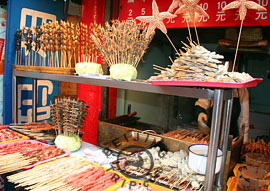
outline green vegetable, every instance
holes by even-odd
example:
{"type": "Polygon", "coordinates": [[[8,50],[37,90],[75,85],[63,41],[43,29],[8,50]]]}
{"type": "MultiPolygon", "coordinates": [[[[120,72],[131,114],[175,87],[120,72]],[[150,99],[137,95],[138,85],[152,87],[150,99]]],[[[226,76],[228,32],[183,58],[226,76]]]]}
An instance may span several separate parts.
{"type": "Polygon", "coordinates": [[[103,74],[103,71],[101,65],[96,63],[90,62],[91,63],[80,62],[82,63],[77,63],[75,67],[75,70],[77,74],[103,74]]]}
{"type": "Polygon", "coordinates": [[[66,150],[72,152],[79,150],[79,149],[81,146],[82,142],[81,138],[77,135],[69,136],[62,135],[58,135],[55,140],[55,145],[58,147],[66,150]]]}
{"type": "Polygon", "coordinates": [[[137,76],[137,71],[135,67],[129,64],[115,64],[110,67],[110,77],[111,79],[120,80],[124,80],[128,81],[135,80],[137,76]]]}

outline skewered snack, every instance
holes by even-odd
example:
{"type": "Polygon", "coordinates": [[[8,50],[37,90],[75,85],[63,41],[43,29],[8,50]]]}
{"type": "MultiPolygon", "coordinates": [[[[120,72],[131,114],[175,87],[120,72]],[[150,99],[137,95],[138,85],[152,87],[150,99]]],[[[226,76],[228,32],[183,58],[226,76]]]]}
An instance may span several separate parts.
{"type": "Polygon", "coordinates": [[[168,133],[163,134],[163,136],[171,137],[177,139],[194,143],[199,144],[207,144],[208,146],[209,140],[209,135],[205,135],[201,133],[194,131],[192,131],[184,129],[179,129],[177,130],[168,132],[168,133]]]}
{"type": "Polygon", "coordinates": [[[204,176],[198,175],[192,170],[188,167],[188,156],[186,152],[182,150],[178,152],[172,152],[160,151],[160,147],[155,147],[144,151],[140,152],[120,159],[112,164],[117,168],[122,171],[130,175],[143,176],[147,179],[151,181],[163,184],[168,186],[172,189],[173,188],[184,189],[188,187],[192,187],[194,189],[199,189],[203,187],[204,176]]]}
{"type": "Polygon", "coordinates": [[[2,142],[11,141],[9,140],[19,139],[23,137],[17,133],[14,132],[8,129],[4,128],[2,129],[0,129],[0,143],[2,142]]]}
{"type": "Polygon", "coordinates": [[[14,171],[30,165],[34,165],[35,163],[45,161],[66,154],[64,150],[55,147],[40,143],[36,141],[22,140],[24,141],[19,141],[15,142],[7,143],[0,146],[0,158],[1,163],[3,163],[3,166],[0,165],[0,172],[5,173],[14,171]],[[9,160],[13,160],[14,164],[9,164],[11,165],[5,166],[4,164],[10,163],[9,160]]]}
{"type": "Polygon", "coordinates": [[[82,142],[80,137],[79,135],[80,131],[83,127],[84,119],[88,111],[88,106],[82,101],[74,99],[68,98],[60,98],[55,101],[55,104],[51,105],[52,115],[52,122],[54,125],[57,131],[58,136],[56,137],[55,144],[59,147],[67,150],[71,152],[78,150],[80,147],[82,142]]]}
{"type": "Polygon", "coordinates": [[[34,158],[22,155],[24,154],[17,153],[9,154],[5,154],[1,153],[0,156],[0,174],[2,174],[18,170],[26,167],[32,164],[32,163],[37,161],[37,159],[33,157],[34,158]]]}
{"type": "Polygon", "coordinates": [[[9,176],[8,175],[8,180],[19,185],[16,186],[24,186],[28,190],[38,191],[39,190],[47,190],[45,191],[54,190],[76,191],[80,190],[83,191],[90,190],[97,191],[101,191],[122,180],[121,176],[115,177],[115,174],[112,172],[105,172],[104,168],[100,167],[95,167],[88,162],[80,159],[76,157],[67,157],[38,166],[32,169],[9,176]]]}
{"type": "Polygon", "coordinates": [[[255,153],[260,153],[266,155],[270,155],[270,143],[265,142],[263,139],[258,139],[256,142],[253,138],[253,140],[249,139],[249,141],[247,143],[243,144],[241,154],[244,155],[246,153],[250,153],[248,152],[255,153]]]}
{"type": "Polygon", "coordinates": [[[155,69],[162,72],[157,76],[152,76],[149,80],[183,80],[204,81],[210,81],[233,82],[243,82],[252,79],[251,75],[244,73],[233,72],[228,72],[228,61],[223,66],[221,59],[223,59],[223,56],[209,51],[202,46],[198,45],[193,42],[189,41],[189,45],[183,42],[184,46],[183,49],[187,52],[180,51],[180,55],[175,60],[170,68],[165,68],[155,65],[155,69]]]}
{"type": "Polygon", "coordinates": [[[55,128],[50,123],[42,122],[31,122],[33,123],[15,124],[10,124],[10,128],[16,131],[26,135],[30,137],[32,139],[36,139],[49,144],[52,144],[52,140],[53,142],[55,138],[55,128]]]}
{"type": "Polygon", "coordinates": [[[129,21],[125,21],[113,20],[111,26],[109,23],[105,23],[105,27],[100,29],[100,33],[104,38],[100,40],[97,32],[91,35],[91,38],[101,53],[103,58],[110,68],[110,75],[112,79],[123,80],[131,80],[136,79],[137,75],[136,67],[138,66],[139,62],[152,39],[153,35],[150,36],[150,38],[146,38],[147,29],[146,25],[142,23],[137,25],[135,20],[129,21]]]}

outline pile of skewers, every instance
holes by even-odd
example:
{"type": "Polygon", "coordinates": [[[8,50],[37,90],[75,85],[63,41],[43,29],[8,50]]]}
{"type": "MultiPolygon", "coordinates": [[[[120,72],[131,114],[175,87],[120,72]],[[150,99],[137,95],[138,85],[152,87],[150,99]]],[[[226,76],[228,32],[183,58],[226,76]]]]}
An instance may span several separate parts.
{"type": "Polygon", "coordinates": [[[7,143],[0,146],[0,174],[10,172],[34,165],[35,163],[51,159],[65,154],[65,151],[61,149],[51,146],[43,144],[38,142],[26,140],[22,140],[24,141],[18,141],[10,143],[7,143]]]}
{"type": "Polygon", "coordinates": [[[244,155],[246,153],[250,153],[248,152],[254,153],[258,153],[266,155],[270,155],[270,142],[266,143],[268,142],[264,141],[264,139],[258,139],[256,142],[253,138],[253,140],[249,139],[249,141],[247,143],[243,144],[241,154],[244,155]]]}
{"type": "Polygon", "coordinates": [[[35,157],[31,158],[33,157],[24,156],[24,155],[20,153],[16,153],[10,154],[0,153],[0,174],[3,174],[14,171],[24,168],[32,164],[32,163],[37,161],[37,159],[35,157]]]}
{"type": "Polygon", "coordinates": [[[92,190],[94,191],[103,190],[113,185],[122,180],[122,178],[118,175],[113,172],[105,172],[104,167],[95,167],[88,162],[80,159],[76,157],[68,157],[50,162],[36,167],[32,169],[9,176],[8,177],[9,181],[14,183],[18,186],[24,186],[27,190],[38,191],[62,190],[69,191],[80,191],[92,190]]]}
{"type": "Polygon", "coordinates": [[[192,131],[185,129],[176,129],[178,130],[171,131],[167,133],[164,133],[163,136],[165,136],[189,142],[197,144],[207,144],[208,146],[209,140],[209,135],[206,135],[196,131],[192,131]]]}
{"type": "Polygon", "coordinates": [[[156,65],[154,65],[154,68],[162,73],[158,73],[158,76],[152,76],[149,80],[182,80],[205,81],[211,81],[234,82],[241,82],[246,81],[252,79],[251,75],[244,73],[232,72],[228,72],[228,61],[223,65],[220,59],[224,59],[224,56],[209,51],[202,46],[195,43],[196,42],[189,41],[189,45],[183,42],[184,48],[185,52],[180,50],[179,54],[175,61],[172,61],[172,65],[168,68],[164,68],[156,65]]]}
{"type": "Polygon", "coordinates": [[[62,134],[66,136],[69,136],[78,135],[83,127],[85,117],[88,111],[88,107],[85,103],[85,102],[80,100],[69,98],[60,98],[55,100],[55,103],[51,105],[52,121],[56,130],[58,135],[62,134]]]}
{"type": "Polygon", "coordinates": [[[56,136],[55,134],[55,130],[54,126],[49,123],[45,122],[33,122],[29,123],[26,123],[10,124],[10,128],[16,131],[26,135],[33,139],[41,140],[47,143],[52,144],[56,136]]]}
{"type": "Polygon", "coordinates": [[[190,189],[200,190],[204,187],[203,184],[205,177],[197,174],[189,168],[188,163],[188,156],[186,152],[182,150],[178,152],[172,152],[160,151],[160,147],[155,147],[147,150],[148,152],[143,151],[120,159],[113,163],[114,167],[130,175],[144,176],[144,178],[156,183],[159,183],[170,187],[170,189],[175,188],[180,190],[189,188],[190,189]],[[142,164],[142,166],[134,164],[142,164]]]}
{"type": "Polygon", "coordinates": [[[102,39],[100,31],[100,26],[94,23],[89,26],[82,23],[79,23],[75,25],[71,23],[62,21],[60,23],[56,22],[44,23],[42,26],[38,27],[27,28],[25,27],[17,31],[15,35],[15,49],[16,53],[15,60],[15,65],[34,66],[56,67],[59,68],[70,68],[74,67],[74,63],[81,62],[85,62],[96,61],[99,53],[95,45],[91,39],[89,35],[95,34],[97,39],[102,39]]]}

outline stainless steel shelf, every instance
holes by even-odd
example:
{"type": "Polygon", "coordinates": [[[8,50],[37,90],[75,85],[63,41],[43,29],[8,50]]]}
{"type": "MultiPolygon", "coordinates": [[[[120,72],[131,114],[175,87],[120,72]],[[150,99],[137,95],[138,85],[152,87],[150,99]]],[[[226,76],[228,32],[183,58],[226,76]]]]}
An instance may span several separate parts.
{"type": "MultiPolygon", "coordinates": [[[[196,98],[200,98],[212,100],[214,99],[214,93],[215,89],[195,87],[190,87],[168,86],[161,86],[153,85],[146,81],[140,80],[128,82],[129,81],[120,81],[108,79],[103,79],[89,78],[81,77],[73,75],[68,75],[52,74],[33,72],[19,71],[13,70],[13,74],[16,76],[33,78],[38,79],[47,79],[52,80],[69,82],[85,84],[95,85],[107,87],[117,88],[130,90],[146,92],[171,95],[179,96],[196,98]]],[[[224,94],[224,99],[228,99],[232,98],[232,89],[225,89],[224,94]]]]}
{"type": "MultiPolygon", "coordinates": [[[[37,79],[44,79],[77,83],[94,85],[138,91],[162,94],[196,98],[202,98],[212,100],[214,104],[212,117],[212,121],[208,154],[207,166],[206,169],[205,190],[212,191],[213,189],[215,173],[215,167],[217,152],[220,132],[222,136],[221,139],[223,145],[226,145],[223,149],[224,154],[222,162],[221,172],[217,178],[219,183],[220,183],[223,177],[226,157],[227,150],[226,146],[228,142],[229,125],[231,116],[232,107],[233,93],[232,89],[218,88],[187,87],[171,86],[161,86],[153,85],[149,82],[140,80],[129,82],[125,81],[121,81],[106,79],[86,78],[73,75],[68,75],[50,74],[34,72],[19,71],[13,70],[13,122],[17,122],[17,112],[18,108],[17,97],[17,77],[27,77],[33,79],[33,92],[37,92],[37,79]],[[223,123],[220,122],[223,117],[223,123]]],[[[36,121],[36,113],[37,109],[36,100],[36,94],[32,93],[34,94],[32,105],[33,111],[33,120],[36,121]]]]}

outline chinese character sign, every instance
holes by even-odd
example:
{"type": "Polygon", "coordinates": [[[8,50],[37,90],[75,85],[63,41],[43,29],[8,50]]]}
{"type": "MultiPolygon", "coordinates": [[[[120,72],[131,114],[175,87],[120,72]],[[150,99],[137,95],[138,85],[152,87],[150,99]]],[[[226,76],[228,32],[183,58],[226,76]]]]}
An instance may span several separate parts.
{"type": "MultiPolygon", "coordinates": [[[[235,10],[222,11],[223,8],[234,0],[200,0],[199,5],[209,14],[209,18],[202,15],[195,15],[196,23],[196,27],[226,27],[239,26],[240,24],[239,12],[235,8],[235,10]]],[[[127,20],[134,19],[138,16],[151,15],[152,11],[152,0],[124,0],[120,1],[119,20],[127,20]]],[[[265,11],[249,10],[245,19],[244,26],[270,26],[270,22],[266,22],[270,16],[270,12],[265,11]]],[[[188,18],[183,15],[178,15],[178,17],[176,18],[165,19],[164,22],[167,28],[187,28],[186,21],[184,21],[188,18]]],[[[160,12],[167,11],[171,4],[173,0],[166,0],[168,1],[160,0],[156,0],[160,12]]],[[[269,0],[253,0],[257,3],[269,10],[270,10],[269,0]]],[[[190,24],[192,27],[192,22],[190,24]]]]}

